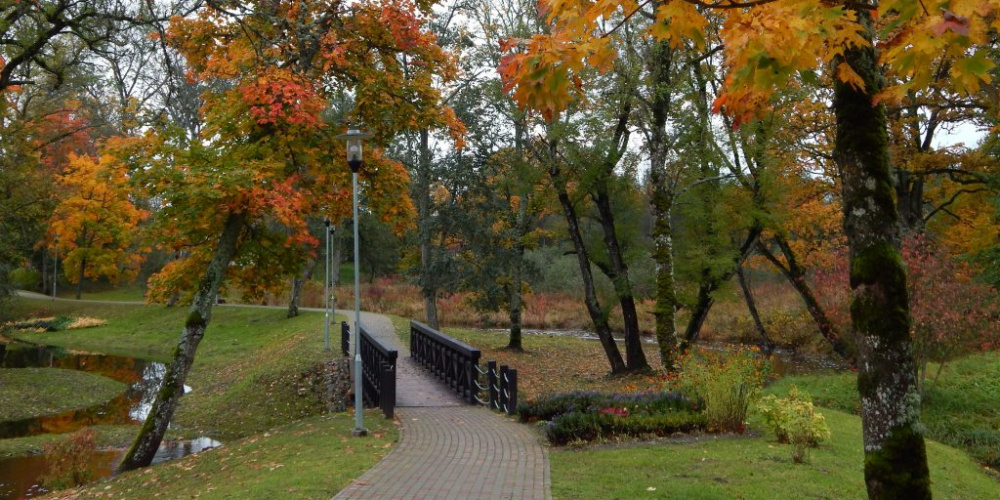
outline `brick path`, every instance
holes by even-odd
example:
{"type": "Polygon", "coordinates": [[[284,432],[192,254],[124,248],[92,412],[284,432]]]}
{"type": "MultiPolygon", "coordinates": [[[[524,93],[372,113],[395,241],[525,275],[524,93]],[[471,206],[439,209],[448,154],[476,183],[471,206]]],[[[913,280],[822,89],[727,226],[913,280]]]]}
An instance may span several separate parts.
{"type": "MultiPolygon", "coordinates": [[[[400,350],[397,377],[397,414],[401,424],[401,440],[395,449],[377,465],[335,496],[334,500],[361,499],[447,499],[462,500],[485,499],[551,499],[547,450],[530,427],[515,422],[483,408],[464,405],[421,367],[410,360],[408,348],[401,345],[390,321],[384,316],[362,313],[362,321],[368,332],[400,350]]],[[[353,318],[353,313],[342,311],[349,317],[353,318]]]]}

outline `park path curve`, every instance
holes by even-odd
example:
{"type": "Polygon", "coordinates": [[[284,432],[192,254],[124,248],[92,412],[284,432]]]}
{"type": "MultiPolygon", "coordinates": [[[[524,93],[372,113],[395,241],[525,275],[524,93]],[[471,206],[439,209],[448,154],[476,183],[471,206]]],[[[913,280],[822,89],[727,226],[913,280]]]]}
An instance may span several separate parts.
{"type": "MultiPolygon", "coordinates": [[[[450,500],[551,499],[548,452],[537,434],[528,427],[481,407],[465,405],[440,382],[411,360],[407,346],[402,346],[390,320],[382,315],[362,313],[361,321],[367,332],[399,350],[397,373],[397,415],[401,428],[401,439],[396,448],[379,463],[335,496],[333,500],[402,500],[433,499],[450,500]]],[[[337,311],[353,318],[353,312],[337,311]]]]}

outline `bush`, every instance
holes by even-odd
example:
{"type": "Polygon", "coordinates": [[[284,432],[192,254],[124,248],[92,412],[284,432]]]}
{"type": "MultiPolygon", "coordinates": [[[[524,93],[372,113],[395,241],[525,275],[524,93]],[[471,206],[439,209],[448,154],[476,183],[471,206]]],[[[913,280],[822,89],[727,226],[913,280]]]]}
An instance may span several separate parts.
{"type": "Polygon", "coordinates": [[[94,460],[96,449],[95,432],[88,427],[59,440],[44,445],[44,451],[46,456],[47,466],[45,473],[40,478],[42,484],[50,490],[77,486],[87,483],[94,478],[90,465],[94,460]]]}
{"type": "Polygon", "coordinates": [[[786,398],[778,398],[772,394],[767,396],[759,403],[758,408],[766,424],[775,434],[780,442],[793,444],[792,458],[795,463],[801,463],[807,460],[808,448],[817,447],[822,441],[830,438],[830,432],[823,415],[816,413],[809,395],[800,391],[793,385],[786,398]]]}
{"type": "Polygon", "coordinates": [[[695,411],[697,406],[679,393],[660,391],[651,391],[627,394],[606,394],[593,391],[580,391],[574,392],[543,396],[518,405],[517,412],[521,422],[550,421],[561,415],[578,412],[588,413],[610,408],[625,408],[631,414],[654,414],[675,411],[695,411]]]}
{"type": "Polygon", "coordinates": [[[770,372],[770,364],[767,359],[760,357],[756,347],[746,348],[741,347],[729,352],[698,352],[687,355],[681,361],[681,369],[676,382],[682,393],[689,397],[703,402],[709,430],[720,431],[744,432],[746,419],[750,409],[759,397],[760,390],[770,372]]]}
{"type": "Polygon", "coordinates": [[[556,417],[545,426],[545,433],[550,442],[556,445],[562,445],[575,441],[591,441],[605,438],[624,437],[664,436],[679,432],[689,432],[705,428],[706,421],[704,414],[687,411],[679,411],[655,414],[631,414],[620,408],[609,408],[593,412],[577,412],[567,413],[556,417]]]}
{"type": "Polygon", "coordinates": [[[15,288],[29,290],[36,290],[41,281],[41,275],[37,270],[25,267],[21,267],[12,270],[9,274],[10,283],[15,288]]]}
{"type": "Polygon", "coordinates": [[[590,441],[599,439],[619,437],[663,436],[678,432],[688,432],[705,428],[706,422],[705,416],[697,410],[697,406],[680,394],[668,392],[648,392],[625,394],[606,394],[590,391],[582,391],[545,396],[518,405],[518,414],[521,422],[548,421],[544,428],[546,436],[552,444],[560,445],[575,441],[590,441]]]}

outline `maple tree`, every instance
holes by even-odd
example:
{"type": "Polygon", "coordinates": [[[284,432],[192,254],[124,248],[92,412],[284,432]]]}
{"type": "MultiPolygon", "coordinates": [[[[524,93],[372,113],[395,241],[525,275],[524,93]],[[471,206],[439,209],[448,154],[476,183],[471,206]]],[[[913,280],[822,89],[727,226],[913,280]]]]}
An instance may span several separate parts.
{"type": "MultiPolygon", "coordinates": [[[[304,2],[289,0],[277,2],[209,2],[190,17],[174,17],[166,33],[169,43],[187,59],[190,78],[206,82],[200,136],[192,141],[182,128],[165,126],[142,137],[116,142],[118,157],[132,165],[136,184],[163,203],[155,218],[161,246],[187,255],[165,267],[152,283],[161,286],[192,286],[190,314],[150,414],[119,468],[124,471],[148,465],[168,426],[199,344],[210,322],[212,307],[228,275],[252,294],[261,293],[299,270],[318,242],[308,231],[308,215],[320,213],[340,222],[350,210],[349,172],[335,133],[324,118],[331,103],[349,96],[355,108],[349,115],[371,126],[377,143],[384,143],[399,131],[427,125],[461,132],[450,109],[428,105],[439,101],[431,80],[452,77],[451,60],[424,27],[431,2],[304,2]],[[415,70],[403,71],[404,55],[415,70]]],[[[408,178],[404,169],[377,149],[367,152],[360,176],[366,193],[365,206],[398,230],[408,226],[412,209],[404,194],[408,178]]]]}
{"type": "Polygon", "coordinates": [[[798,74],[819,69],[834,74],[833,107],[837,127],[833,156],[840,170],[845,232],[850,247],[853,330],[857,336],[861,369],[858,384],[862,399],[865,448],[865,475],[869,496],[876,498],[930,498],[929,482],[923,438],[920,431],[916,373],[910,349],[908,304],[905,287],[906,275],[898,252],[899,217],[893,197],[884,102],[899,98],[907,92],[925,87],[937,67],[933,62],[942,55],[952,60],[949,74],[963,90],[974,91],[990,79],[991,62],[984,56],[990,30],[1000,27],[997,4],[985,1],[936,1],[937,10],[928,10],[922,1],[892,0],[876,3],[819,3],[803,0],[704,3],[678,0],[659,2],[554,0],[542,3],[552,27],[550,33],[504,44],[511,51],[499,68],[518,101],[550,118],[565,109],[572,97],[580,94],[578,73],[586,66],[607,69],[615,56],[610,39],[619,26],[637,14],[655,18],[646,31],[650,36],[675,46],[689,41],[702,46],[708,15],[722,17],[723,60],[727,68],[726,88],[712,107],[733,117],[735,126],[747,122],[762,111],[780,88],[798,74]],[[906,78],[901,84],[884,87],[881,65],[906,78]],[[884,22],[878,39],[884,40],[880,53],[875,51],[875,14],[884,22]]]}
{"type": "Polygon", "coordinates": [[[147,214],[135,207],[129,198],[131,190],[128,184],[125,167],[107,154],[97,159],[90,157],[71,154],[65,172],[56,180],[62,195],[49,223],[49,245],[58,250],[63,257],[65,275],[69,282],[76,285],[76,298],[80,299],[84,278],[107,277],[114,283],[135,278],[143,255],[132,248],[136,226],[147,214]]]}

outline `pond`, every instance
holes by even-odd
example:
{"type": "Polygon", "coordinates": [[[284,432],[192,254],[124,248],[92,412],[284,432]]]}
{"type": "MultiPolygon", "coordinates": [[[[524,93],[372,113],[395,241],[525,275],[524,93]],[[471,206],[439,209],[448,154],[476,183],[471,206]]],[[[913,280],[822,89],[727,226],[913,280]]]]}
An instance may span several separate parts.
{"type": "MultiPolygon", "coordinates": [[[[126,391],[107,403],[54,415],[48,415],[13,421],[0,422],[0,439],[45,434],[61,434],[96,425],[123,425],[144,421],[149,412],[166,370],[165,364],[141,359],[20,343],[0,344],[0,368],[50,367],[83,371],[104,376],[129,385],[126,391]]],[[[40,494],[41,490],[36,484],[39,477],[45,472],[46,464],[44,455],[0,459],[0,500],[4,500],[40,494]]],[[[164,442],[158,451],[154,463],[175,459],[210,448],[220,446],[218,442],[206,437],[188,441],[164,442]]],[[[124,454],[120,450],[98,452],[92,465],[93,477],[107,477],[124,454]]],[[[185,393],[190,392],[190,388],[185,385],[185,393]]]]}

